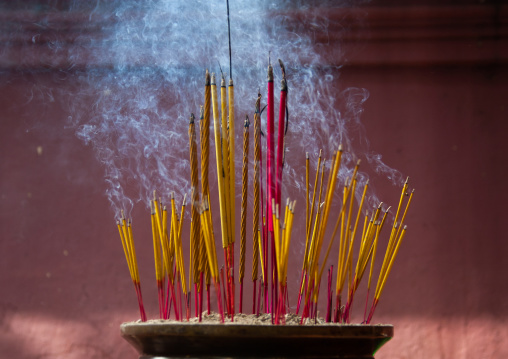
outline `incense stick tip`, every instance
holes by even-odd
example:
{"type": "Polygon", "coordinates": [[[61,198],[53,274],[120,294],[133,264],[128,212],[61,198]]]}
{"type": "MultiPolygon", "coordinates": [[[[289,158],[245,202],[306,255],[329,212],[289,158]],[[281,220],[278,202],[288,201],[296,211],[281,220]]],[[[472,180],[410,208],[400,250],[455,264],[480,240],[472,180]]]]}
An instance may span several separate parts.
{"type": "Polygon", "coordinates": [[[267,72],[267,76],[268,82],[273,82],[273,67],[271,65],[270,60],[270,56],[269,58],[269,63],[267,72]]]}
{"type": "Polygon", "coordinates": [[[341,144],[339,144],[338,151],[342,152],[343,150],[343,145],[341,144]]]}
{"type": "Polygon", "coordinates": [[[194,124],[195,116],[192,112],[190,116],[190,120],[189,124],[194,124]]]}
{"type": "Polygon", "coordinates": [[[281,91],[285,91],[286,92],[288,91],[287,82],[285,78],[285,75],[282,76],[284,76],[281,80],[281,91]]]}
{"type": "Polygon", "coordinates": [[[285,78],[285,67],[281,59],[278,59],[279,65],[280,65],[283,77],[284,80],[285,78]]]}
{"type": "Polygon", "coordinates": [[[210,86],[210,74],[208,70],[209,69],[206,69],[205,78],[205,86],[210,86]]]}

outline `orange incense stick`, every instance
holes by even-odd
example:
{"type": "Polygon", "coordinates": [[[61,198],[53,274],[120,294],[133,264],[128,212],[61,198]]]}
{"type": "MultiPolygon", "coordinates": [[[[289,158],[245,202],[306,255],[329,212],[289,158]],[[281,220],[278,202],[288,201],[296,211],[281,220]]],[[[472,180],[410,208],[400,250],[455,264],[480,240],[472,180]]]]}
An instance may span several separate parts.
{"type": "Polygon", "coordinates": [[[248,165],[249,143],[249,125],[250,125],[247,115],[244,125],[243,148],[242,177],[242,187],[241,210],[241,230],[240,259],[239,275],[240,287],[239,312],[243,313],[243,281],[245,273],[246,240],[247,235],[246,231],[247,217],[247,208],[248,186],[248,165]]]}
{"type": "Polygon", "coordinates": [[[260,193],[260,167],[261,145],[260,105],[261,95],[259,93],[255,104],[254,123],[254,141],[253,186],[253,225],[252,229],[253,247],[252,273],[253,289],[253,314],[255,313],[256,305],[256,283],[258,275],[258,263],[261,251],[261,244],[259,232],[260,193]]]}

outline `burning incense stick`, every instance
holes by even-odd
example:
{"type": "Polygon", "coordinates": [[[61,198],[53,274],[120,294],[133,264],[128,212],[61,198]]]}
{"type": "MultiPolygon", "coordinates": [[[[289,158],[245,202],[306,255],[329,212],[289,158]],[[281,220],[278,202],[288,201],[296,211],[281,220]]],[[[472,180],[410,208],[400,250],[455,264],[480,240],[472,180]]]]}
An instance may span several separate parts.
{"type": "MultiPolygon", "coordinates": [[[[208,304],[210,300],[209,286],[213,281],[220,316],[223,323],[227,312],[233,322],[235,312],[234,251],[235,217],[235,169],[234,96],[232,79],[229,85],[229,97],[226,97],[225,77],[221,82],[221,110],[219,108],[215,76],[205,75],[205,101],[200,111],[201,201],[199,193],[198,151],[194,119],[191,114],[188,132],[191,194],[190,243],[190,266],[185,267],[182,242],[182,232],[186,200],[185,194],[180,212],[176,209],[174,193],[170,196],[170,214],[155,193],[150,205],[155,274],[157,284],[160,318],[169,318],[172,306],[177,320],[190,317],[192,283],[194,283],[194,303],[196,316],[201,320],[205,278],[208,304]],[[213,229],[208,178],[210,112],[213,108],[214,132],[222,242],[224,261],[220,271],[213,229]],[[167,295],[163,288],[167,274],[167,295]],[[189,283],[186,282],[186,269],[189,270],[189,283]],[[175,289],[174,278],[178,281],[175,289]]],[[[329,167],[324,164],[320,150],[317,164],[312,199],[310,197],[310,164],[308,152],[305,161],[305,219],[304,224],[305,248],[296,312],[304,298],[301,322],[310,319],[317,320],[319,294],[324,268],[329,269],[326,281],[326,321],[350,322],[355,294],[370,262],[364,322],[370,322],[391,271],[407,228],[404,223],[414,192],[408,193],[408,180],[404,185],[379,274],[371,307],[367,315],[367,309],[374,265],[382,229],[387,219],[387,209],[381,219],[382,204],[364,217],[362,231],[358,230],[368,189],[369,181],[365,183],[361,197],[356,201],[356,189],[360,181],[357,177],[359,160],[344,185],[338,212],[333,204],[343,152],[340,145],[337,151],[333,153],[329,167]],[[337,263],[336,305],[333,311],[331,288],[334,268],[327,263],[339,226],[340,239],[337,263]],[[332,213],[337,217],[331,237],[327,235],[327,226],[332,213]],[[347,302],[341,307],[341,292],[345,285],[347,289],[347,302]],[[326,168],[328,171],[326,185],[324,180],[326,168]],[[357,262],[353,268],[353,257],[357,262]]],[[[287,86],[284,66],[280,63],[283,74],[277,148],[274,142],[273,68],[268,68],[266,197],[261,183],[262,167],[260,93],[256,101],[254,117],[253,238],[252,278],[253,284],[253,313],[260,313],[262,296],[264,312],[272,314],[272,324],[283,324],[290,309],[288,287],[289,261],[296,202],[288,198],[285,206],[281,206],[282,172],[284,161],[284,124],[287,119],[287,86]],[[256,299],[256,287],[259,263],[262,268],[259,295],[256,299]]],[[[240,228],[241,239],[239,263],[240,309],[243,313],[243,302],[247,233],[249,122],[246,116],[243,135],[242,181],[240,228]]],[[[142,320],[146,320],[142,299],[131,223],[123,215],[118,229],[129,269],[136,291],[142,320]]]]}
{"type": "Polygon", "coordinates": [[[141,319],[142,321],[146,321],[147,319],[142,298],[136,254],[133,239],[131,225],[126,225],[126,220],[124,216],[122,210],[122,217],[121,222],[117,220],[117,226],[119,231],[120,237],[126,258],[129,269],[130,274],[136,291],[140,313],[141,319]]]}
{"type": "Polygon", "coordinates": [[[239,312],[243,314],[243,282],[245,271],[246,242],[247,205],[248,185],[248,163],[249,141],[249,121],[247,116],[244,125],[243,148],[242,177],[242,187],[241,210],[241,231],[240,260],[239,276],[240,286],[239,312]]]}
{"type": "Polygon", "coordinates": [[[202,207],[201,216],[202,232],[203,230],[204,242],[206,247],[208,262],[208,267],[210,270],[210,274],[213,280],[217,298],[217,302],[219,310],[221,317],[221,321],[224,322],[224,314],[222,308],[222,303],[220,291],[220,281],[217,257],[215,243],[212,236],[211,229],[211,220],[210,213],[207,200],[205,199],[202,207]]]}
{"type": "MultiPolygon", "coordinates": [[[[302,273],[300,283],[300,288],[296,310],[296,314],[298,314],[303,293],[308,272],[309,253],[311,244],[310,240],[311,232],[312,218],[314,211],[314,207],[315,203],[317,186],[318,182],[322,155],[322,151],[320,150],[317,164],[315,182],[314,180],[313,194],[312,198],[310,211],[308,215],[309,217],[307,220],[305,242],[305,249],[302,267],[302,273]]],[[[308,163],[309,161],[307,153],[306,164],[306,173],[308,173],[308,163]]],[[[308,175],[306,175],[307,179],[307,203],[308,201],[308,175]]],[[[321,181],[321,189],[322,187],[322,179],[321,181]]]]}
{"type": "MultiPolygon", "coordinates": [[[[256,293],[255,289],[256,287],[256,282],[258,275],[258,258],[260,257],[261,249],[261,244],[259,227],[260,195],[260,171],[261,141],[260,106],[261,94],[259,94],[255,104],[254,123],[254,164],[253,187],[253,195],[254,199],[253,208],[253,251],[252,270],[253,292],[253,314],[255,313],[256,293]]],[[[261,297],[261,292],[259,294],[261,297]]]]}
{"type": "Polygon", "coordinates": [[[204,262],[202,262],[200,248],[201,236],[200,238],[201,227],[199,221],[199,215],[197,207],[199,203],[199,194],[198,189],[199,183],[198,172],[197,149],[195,128],[194,121],[195,119],[194,114],[191,114],[189,126],[189,139],[191,178],[191,231],[190,235],[191,237],[192,267],[191,265],[193,277],[192,275],[196,295],[198,290],[198,284],[200,280],[200,275],[203,271],[204,262]]]}
{"type": "Polygon", "coordinates": [[[309,227],[310,218],[309,207],[309,154],[310,153],[306,152],[306,200],[306,235],[309,227]]]}
{"type": "MultiPolygon", "coordinates": [[[[210,203],[209,176],[209,152],[210,122],[211,92],[210,75],[207,69],[206,71],[205,78],[205,91],[204,106],[201,110],[200,134],[201,154],[201,174],[202,194],[202,198],[206,199],[207,203],[210,203]]],[[[207,308],[209,314],[210,312],[210,293],[211,273],[208,262],[206,262],[205,269],[205,278],[207,290],[207,301],[208,305],[207,308]]],[[[213,228],[213,223],[210,223],[210,235],[213,242],[215,242],[215,238],[213,228]]]]}
{"type": "Polygon", "coordinates": [[[224,188],[225,196],[226,218],[226,231],[227,235],[226,240],[226,248],[232,243],[231,228],[231,200],[230,171],[230,161],[229,138],[228,130],[227,109],[226,111],[227,104],[226,87],[224,75],[222,75],[221,82],[221,128],[222,162],[223,166],[224,188]]]}
{"type": "Polygon", "coordinates": [[[224,284],[227,288],[226,304],[228,307],[228,312],[231,312],[231,275],[232,271],[231,266],[231,251],[232,237],[231,233],[232,227],[231,219],[232,219],[230,174],[230,160],[229,139],[227,113],[226,107],[227,107],[226,87],[224,74],[222,74],[221,81],[221,126],[222,157],[224,184],[224,188],[226,220],[226,241],[224,249],[224,253],[226,269],[226,281],[224,284]]]}
{"type": "Polygon", "coordinates": [[[227,247],[228,241],[227,234],[226,207],[224,183],[224,176],[225,176],[223,164],[221,133],[221,126],[219,120],[219,114],[217,92],[215,79],[215,75],[212,73],[211,84],[211,93],[213,108],[214,129],[215,139],[216,158],[217,168],[217,173],[219,196],[221,226],[222,240],[223,249],[227,247]]]}
{"type": "Polygon", "coordinates": [[[161,260],[161,250],[159,244],[159,236],[158,232],[156,228],[155,217],[155,211],[156,210],[152,209],[151,214],[151,220],[153,240],[154,256],[155,268],[157,288],[158,288],[159,310],[160,318],[163,319],[165,318],[163,305],[164,301],[163,294],[164,296],[163,284],[163,280],[162,278],[163,272],[161,260]]]}
{"type": "Polygon", "coordinates": [[[229,127],[228,129],[229,139],[229,179],[230,211],[230,227],[229,231],[230,235],[229,251],[230,261],[230,266],[229,270],[230,276],[231,307],[232,313],[234,316],[235,300],[234,262],[235,225],[236,212],[235,199],[235,186],[236,182],[235,175],[235,130],[234,118],[235,120],[234,111],[234,87],[231,69],[230,67],[230,77],[228,91],[228,109],[229,119],[228,123],[229,127]]]}
{"type": "Polygon", "coordinates": [[[284,131],[286,115],[287,98],[287,94],[288,90],[287,86],[285,70],[283,62],[279,59],[282,75],[280,95],[279,117],[278,130],[277,150],[276,167],[276,173],[275,192],[276,204],[281,204],[281,187],[283,167],[284,139],[284,131]]]}
{"type": "Polygon", "coordinates": [[[274,177],[275,173],[274,168],[274,117],[274,104],[273,81],[273,68],[269,62],[267,80],[268,78],[267,87],[267,155],[266,173],[267,181],[267,206],[268,228],[269,232],[273,232],[272,215],[271,217],[272,209],[272,198],[275,198],[275,188],[274,177]]]}
{"type": "Polygon", "coordinates": [[[229,127],[228,129],[229,139],[229,168],[230,198],[231,202],[230,207],[231,215],[230,244],[235,242],[235,183],[235,128],[234,101],[234,87],[233,80],[231,77],[229,81],[228,92],[228,110],[229,119],[228,123],[229,127]]]}

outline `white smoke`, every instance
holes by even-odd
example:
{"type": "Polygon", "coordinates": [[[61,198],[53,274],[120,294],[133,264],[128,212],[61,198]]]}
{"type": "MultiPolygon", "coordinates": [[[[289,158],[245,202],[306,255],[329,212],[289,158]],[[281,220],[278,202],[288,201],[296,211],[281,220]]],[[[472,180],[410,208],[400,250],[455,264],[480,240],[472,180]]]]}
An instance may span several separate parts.
{"type": "MultiPolygon", "coordinates": [[[[104,165],[108,197],[117,216],[122,209],[129,213],[135,201],[148,203],[154,188],[166,199],[172,190],[181,195],[189,190],[188,127],[190,112],[198,113],[203,101],[205,69],[219,74],[219,63],[226,76],[230,73],[225,0],[177,0],[117,1],[73,2],[67,9],[69,21],[77,16],[86,17],[90,23],[74,34],[64,34],[62,29],[55,28],[55,41],[49,41],[47,50],[67,65],[62,71],[76,71],[80,76],[80,86],[74,94],[69,94],[69,123],[76,128],[76,134],[85,144],[93,146],[98,160],[104,165]],[[71,37],[76,45],[69,51],[57,40],[63,36],[71,37]],[[93,102],[92,108],[85,108],[81,102],[85,98],[93,102]]],[[[356,160],[367,157],[363,164],[390,177],[394,183],[400,183],[402,175],[382,163],[380,156],[369,151],[367,140],[353,141],[355,137],[362,136],[360,117],[369,92],[364,89],[338,89],[333,86],[340,69],[333,67],[326,67],[313,40],[313,34],[327,34],[331,21],[326,16],[326,8],[351,5],[346,1],[327,3],[318,8],[300,2],[282,1],[231,1],[230,6],[232,57],[232,75],[235,82],[237,147],[240,154],[242,124],[246,114],[252,116],[258,88],[266,105],[266,73],[269,51],[275,71],[275,92],[277,96],[281,73],[276,61],[279,57],[285,62],[289,88],[288,99],[289,123],[285,172],[283,180],[287,190],[304,190],[305,169],[293,167],[309,152],[313,161],[321,148],[328,159],[341,143],[345,149],[343,167],[340,174],[342,182],[349,175],[356,160]]],[[[42,25],[51,27],[51,12],[55,10],[49,7],[42,25]]],[[[368,177],[362,172],[358,178],[364,182],[368,177]]],[[[341,54],[341,49],[333,49],[334,54],[341,54]]],[[[359,194],[363,187],[360,183],[357,187],[359,194]]],[[[242,156],[237,156],[239,169],[242,156]]],[[[372,193],[372,203],[378,201],[372,193]]]]}

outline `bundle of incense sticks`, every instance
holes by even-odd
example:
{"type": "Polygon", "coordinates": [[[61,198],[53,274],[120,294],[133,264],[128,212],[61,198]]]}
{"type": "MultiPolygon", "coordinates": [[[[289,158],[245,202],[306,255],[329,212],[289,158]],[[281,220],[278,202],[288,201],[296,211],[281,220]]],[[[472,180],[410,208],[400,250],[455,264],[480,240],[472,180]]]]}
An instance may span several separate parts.
{"type": "MultiPolygon", "coordinates": [[[[296,203],[288,198],[282,205],[282,176],[284,168],[284,152],[287,118],[288,86],[283,62],[279,60],[282,73],[277,139],[275,147],[274,70],[268,65],[266,111],[266,146],[264,152],[261,137],[261,93],[254,103],[253,125],[254,129],[252,161],[249,161],[250,123],[247,115],[243,126],[240,224],[239,297],[235,298],[235,198],[236,174],[235,163],[234,86],[231,78],[226,92],[226,78],[221,75],[220,92],[220,106],[215,74],[205,73],[204,104],[201,108],[199,119],[199,154],[195,124],[195,116],[191,114],[188,128],[191,190],[190,197],[190,211],[189,266],[185,267],[182,232],[186,202],[186,194],[179,212],[172,193],[167,207],[155,192],[151,204],[151,216],[156,282],[158,293],[160,319],[169,319],[174,312],[175,320],[189,320],[192,314],[192,292],[194,292],[194,315],[200,319],[204,310],[203,299],[206,291],[207,312],[211,312],[210,301],[212,283],[221,320],[234,320],[236,298],[239,303],[239,312],[244,312],[243,299],[247,240],[252,240],[252,314],[270,313],[274,324],[285,324],[285,314],[290,312],[290,296],[295,302],[297,315],[302,307],[301,323],[318,316],[318,301],[323,273],[327,268],[326,291],[326,322],[350,323],[354,298],[363,277],[368,270],[367,293],[362,323],[370,323],[406,232],[405,220],[414,191],[409,191],[408,180],[404,184],[388,239],[373,298],[369,308],[369,297],[377,253],[390,206],[384,211],[382,203],[371,212],[363,210],[369,182],[360,189],[358,180],[359,160],[340,190],[338,175],[342,161],[343,149],[340,145],[330,159],[329,171],[320,151],[317,161],[313,189],[310,194],[310,156],[306,153],[306,176],[305,232],[297,239],[305,244],[299,291],[292,297],[288,291],[287,281],[288,272],[296,269],[288,268],[296,203]],[[220,270],[212,213],[212,206],[209,186],[210,126],[212,116],[217,171],[218,203],[223,254],[220,270]],[[335,303],[332,292],[333,266],[327,267],[334,241],[339,237],[336,272],[335,303]],[[252,233],[247,234],[247,199],[250,190],[253,194],[252,219],[252,233]],[[249,163],[253,164],[252,189],[248,188],[249,163]],[[263,184],[263,152],[266,154],[265,181],[263,184]],[[342,192],[342,201],[333,202],[338,192],[342,192]],[[362,193],[360,198],[354,198],[357,192],[362,193]],[[199,171],[198,156],[202,162],[199,171]],[[333,227],[331,235],[326,231],[333,227]],[[201,174],[201,190],[199,184],[201,174]]],[[[122,215],[118,227],[129,269],[137,293],[142,321],[146,320],[142,299],[131,225],[122,215]]]]}

